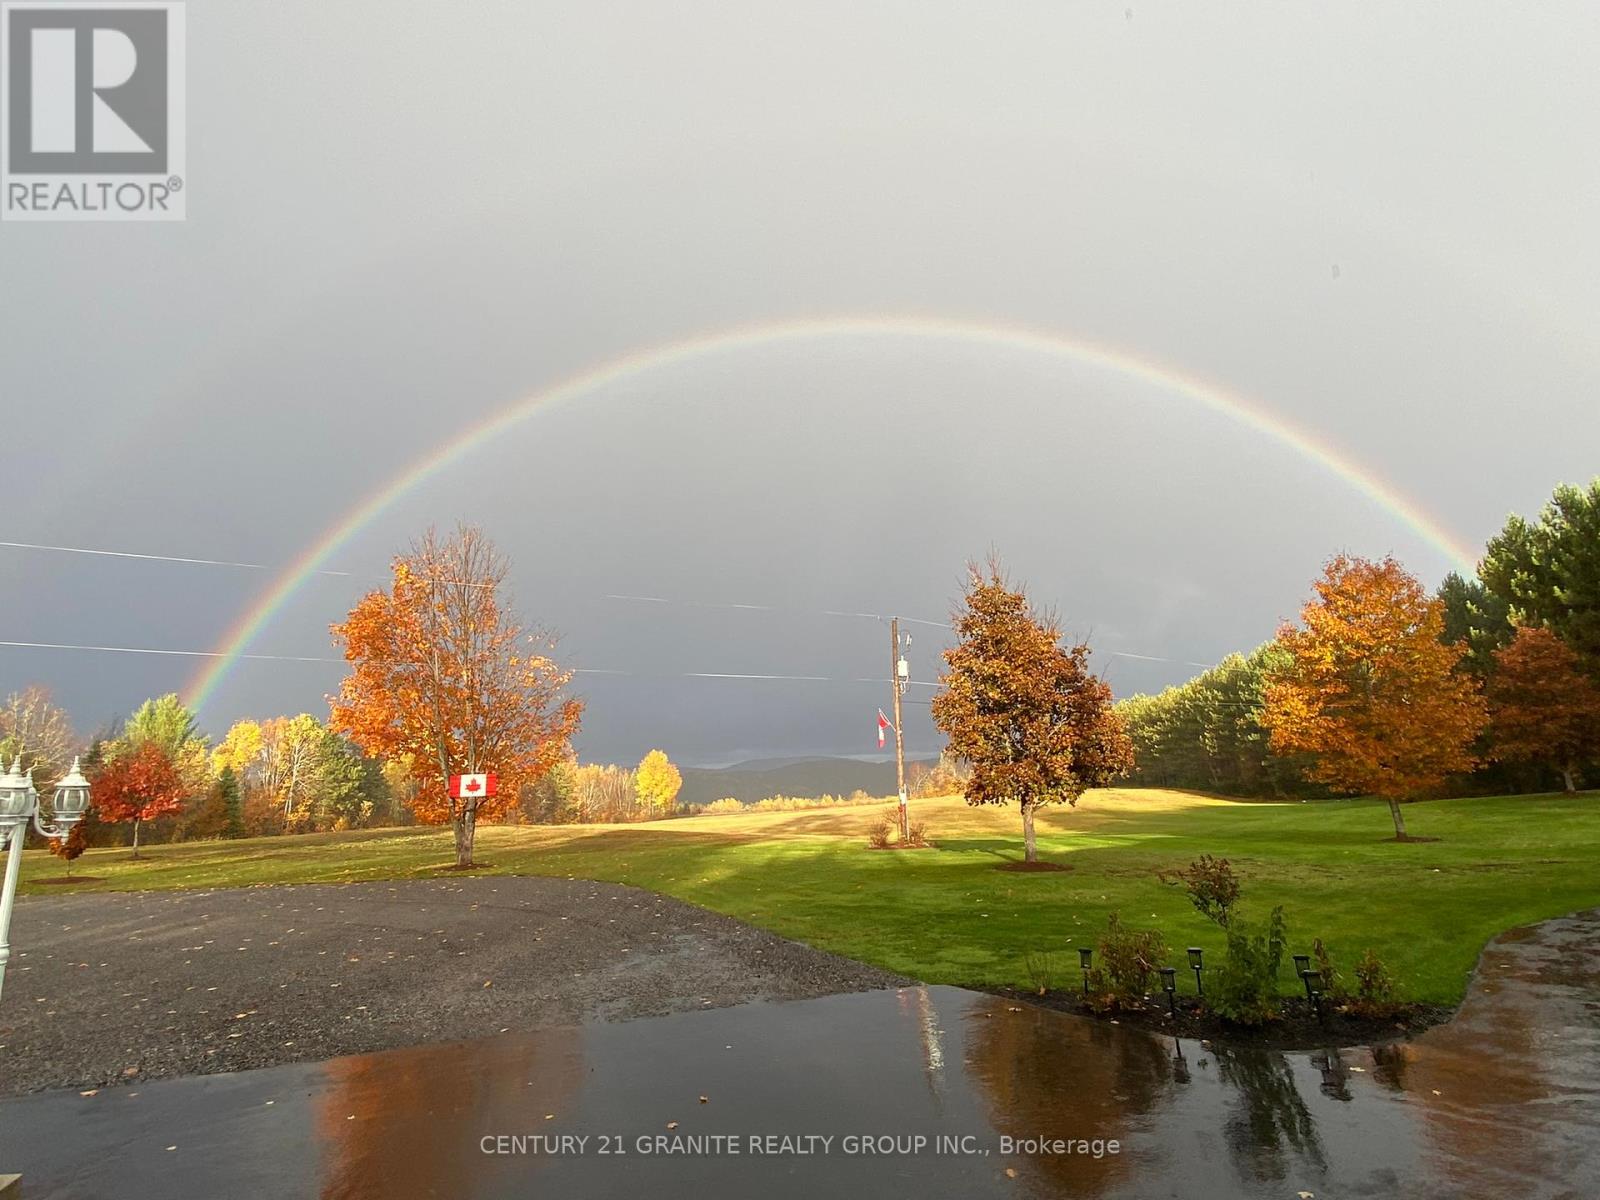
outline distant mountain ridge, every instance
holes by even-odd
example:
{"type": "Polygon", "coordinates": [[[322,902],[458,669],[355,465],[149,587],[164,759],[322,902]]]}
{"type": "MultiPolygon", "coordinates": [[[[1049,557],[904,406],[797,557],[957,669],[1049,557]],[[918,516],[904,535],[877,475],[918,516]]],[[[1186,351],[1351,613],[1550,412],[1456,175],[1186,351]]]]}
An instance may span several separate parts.
{"type": "MultiPolygon", "coordinates": [[[[874,796],[893,796],[897,785],[894,762],[866,762],[848,758],[808,757],[752,760],[720,768],[682,767],[683,785],[678,798],[680,804],[703,805],[728,796],[748,803],[775,795],[813,797],[829,794],[846,796],[860,789],[874,796]]],[[[914,763],[932,764],[935,760],[907,760],[908,772],[914,763]]]]}

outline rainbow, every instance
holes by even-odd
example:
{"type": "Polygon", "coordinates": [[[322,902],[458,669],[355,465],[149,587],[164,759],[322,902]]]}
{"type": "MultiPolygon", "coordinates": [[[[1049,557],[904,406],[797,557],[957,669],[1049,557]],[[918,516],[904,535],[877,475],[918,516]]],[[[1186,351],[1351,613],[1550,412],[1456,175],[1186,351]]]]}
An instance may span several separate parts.
{"type": "Polygon", "coordinates": [[[1256,403],[1195,376],[1110,346],[1039,330],[923,316],[829,316],[736,327],[646,347],[584,371],[508,405],[407,466],[326,529],[269,587],[225,634],[215,656],[184,690],[189,705],[201,709],[259,634],[294,595],[348,541],[407,492],[442,473],[477,448],[516,427],[542,409],[660,369],[774,344],[834,339],[918,339],[963,344],[1066,360],[1110,371],[1183,397],[1289,448],[1351,486],[1398,519],[1464,571],[1474,572],[1476,556],[1415,502],[1328,443],[1321,442],[1256,403]]]}

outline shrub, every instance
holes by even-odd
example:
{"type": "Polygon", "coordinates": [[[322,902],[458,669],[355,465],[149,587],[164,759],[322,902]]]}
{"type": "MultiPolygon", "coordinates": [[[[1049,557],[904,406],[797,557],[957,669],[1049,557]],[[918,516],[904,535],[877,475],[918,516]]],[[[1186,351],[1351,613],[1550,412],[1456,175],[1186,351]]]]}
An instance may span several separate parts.
{"type": "Polygon", "coordinates": [[[1089,984],[1092,995],[1099,997],[1102,1007],[1136,1007],[1149,992],[1168,950],[1160,931],[1124,929],[1118,913],[1111,913],[1106,931],[1097,941],[1095,949],[1099,963],[1090,974],[1089,984]]]}
{"type": "Polygon", "coordinates": [[[51,854],[63,860],[66,876],[70,879],[72,862],[82,855],[86,847],[86,832],[81,822],[73,825],[67,837],[59,839],[47,839],[47,848],[51,854]]]}
{"type": "Polygon", "coordinates": [[[1400,1008],[1393,979],[1387,968],[1369,947],[1354,969],[1356,987],[1354,995],[1349,998],[1347,1008],[1356,1015],[1369,1018],[1386,1018],[1394,1015],[1400,1008]]]}
{"type": "Polygon", "coordinates": [[[1321,937],[1313,941],[1312,959],[1321,975],[1323,995],[1333,1002],[1341,1002],[1346,994],[1342,975],[1335,967],[1321,937]]]}
{"type": "Polygon", "coordinates": [[[893,809],[888,809],[881,813],[868,828],[868,846],[874,849],[884,849],[890,845],[897,826],[897,812],[893,809]]]}
{"type": "Polygon", "coordinates": [[[1282,907],[1274,908],[1265,933],[1254,933],[1243,920],[1231,919],[1227,927],[1227,948],[1223,965],[1216,973],[1210,995],[1213,1009],[1226,1019],[1242,1025],[1259,1025],[1277,1016],[1277,980],[1285,943],[1286,927],[1282,907]]]}
{"type": "Polygon", "coordinates": [[[743,812],[746,806],[738,799],[731,797],[724,797],[705,805],[699,809],[700,813],[711,815],[743,812]]]}
{"type": "Polygon", "coordinates": [[[930,846],[932,844],[928,836],[926,821],[918,820],[909,824],[906,842],[908,846],[921,848],[930,846]]]}
{"type": "Polygon", "coordinates": [[[1043,995],[1053,989],[1058,969],[1058,962],[1055,956],[1048,952],[1030,952],[1024,958],[1024,968],[1037,995],[1043,995]]]}
{"type": "Polygon", "coordinates": [[[1158,875],[1164,882],[1179,884],[1184,888],[1196,910],[1225,929],[1230,925],[1233,909],[1240,895],[1240,884],[1227,859],[1217,859],[1204,853],[1198,860],[1169,874],[1164,872],[1158,875]]]}

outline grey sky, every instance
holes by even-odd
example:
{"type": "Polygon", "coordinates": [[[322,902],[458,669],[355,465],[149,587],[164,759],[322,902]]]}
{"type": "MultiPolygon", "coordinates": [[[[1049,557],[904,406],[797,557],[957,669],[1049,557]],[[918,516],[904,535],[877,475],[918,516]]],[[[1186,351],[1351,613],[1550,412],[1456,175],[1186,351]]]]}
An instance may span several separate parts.
{"type": "MultiPolygon", "coordinates": [[[[1406,493],[1471,546],[1564,481],[1600,472],[1600,165],[1593,5],[826,5],[544,5],[190,0],[188,222],[174,225],[0,225],[0,436],[11,474],[0,539],[287,564],[329,524],[436,442],[544,385],[640,348],[736,325],[831,314],[915,314],[1025,327],[1108,344],[1255,399],[1406,493]]],[[[1431,584],[1450,567],[1444,556],[1371,500],[1291,451],[1168,392],[1103,371],[974,346],[889,339],[785,343],[649,373],[533,418],[483,455],[412,492],[342,549],[330,565],[371,576],[424,524],[478,519],[513,557],[520,609],[561,630],[574,664],[637,674],[586,678],[585,754],[633,760],[654,744],[691,763],[770,753],[870,751],[883,686],[681,679],[690,670],[859,677],[883,671],[887,637],[874,622],[821,616],[823,608],[944,615],[966,558],[996,547],[1021,579],[1102,649],[1205,662],[1268,638],[1329,552],[1396,553],[1431,584]],[[607,602],[607,592],[786,606],[783,614],[607,602]]],[[[0,551],[0,639],[211,650],[269,581],[262,572],[0,551]]],[[[192,661],[0,649],[0,689],[45,681],[86,729],[194,676],[192,661]]],[[[213,732],[243,713],[324,712],[336,667],[261,661],[239,665],[203,715],[213,732]]],[[[283,609],[252,649],[318,656],[361,581],[321,578],[283,609]]],[[[1118,658],[1109,677],[1122,694],[1188,677],[1189,666],[1118,658]]],[[[924,708],[906,721],[913,751],[938,747],[924,708]]],[[[938,630],[914,645],[914,672],[932,678],[938,630]]]]}

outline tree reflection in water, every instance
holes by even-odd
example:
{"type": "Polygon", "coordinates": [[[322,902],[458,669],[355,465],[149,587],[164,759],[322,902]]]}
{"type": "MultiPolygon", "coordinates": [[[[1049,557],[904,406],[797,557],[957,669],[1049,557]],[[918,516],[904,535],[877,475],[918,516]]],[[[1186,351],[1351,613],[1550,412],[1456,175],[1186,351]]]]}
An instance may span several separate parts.
{"type": "Polygon", "coordinates": [[[584,1072],[579,1034],[576,1030],[552,1029],[534,1033],[472,1042],[439,1045],[329,1061],[326,1066],[327,1087],[314,1104],[314,1130],[322,1157],[322,1200],[351,1200],[405,1196],[464,1197],[475,1193],[489,1175],[538,1170],[540,1157],[496,1157],[484,1155],[479,1144],[484,1135],[571,1132],[559,1119],[577,1094],[584,1072]]]}
{"type": "MultiPolygon", "coordinates": [[[[989,1104],[991,1125],[997,1133],[1013,1136],[1073,1139],[1118,1139],[1126,1148],[1130,1135],[1175,1084],[1178,1065],[1163,1042],[1144,1033],[1096,1022],[1068,1018],[1029,1007],[993,1005],[986,1016],[971,1015],[966,1029],[967,1073],[989,1104]]],[[[1056,1155],[1022,1155],[1002,1162],[1051,1186],[1050,1190],[1081,1197],[1099,1194],[1128,1175],[1134,1166],[1128,1154],[1098,1158],[1080,1154],[1056,1155]]]]}
{"type": "Polygon", "coordinates": [[[1250,1050],[1231,1050],[1219,1046],[1212,1048],[1221,1081],[1237,1090],[1240,1102],[1224,1122],[1224,1139],[1241,1173],[1260,1181],[1281,1180],[1288,1174],[1287,1152],[1292,1152],[1325,1171],[1326,1162],[1321,1141],[1287,1059],[1280,1053],[1250,1050]]]}

